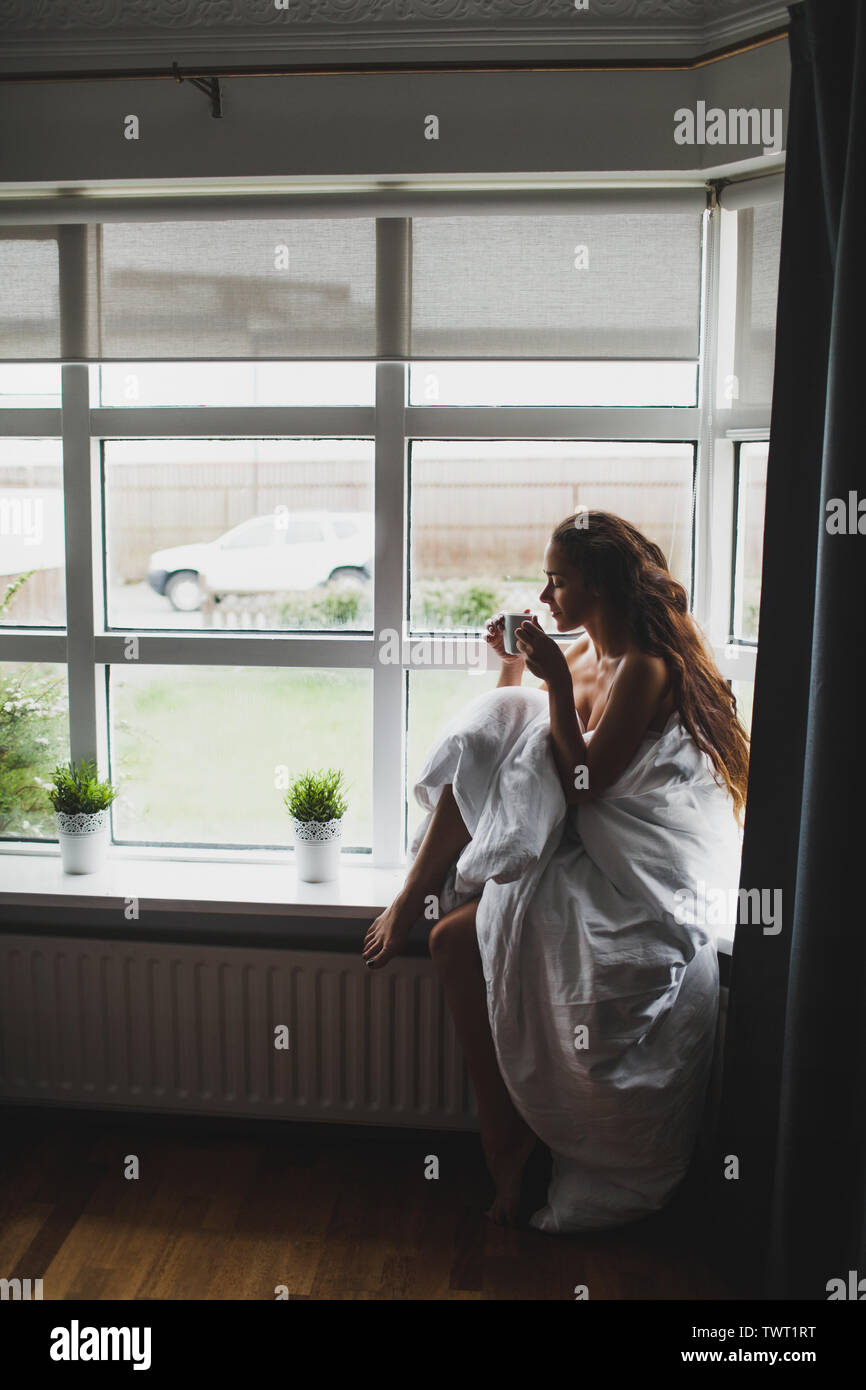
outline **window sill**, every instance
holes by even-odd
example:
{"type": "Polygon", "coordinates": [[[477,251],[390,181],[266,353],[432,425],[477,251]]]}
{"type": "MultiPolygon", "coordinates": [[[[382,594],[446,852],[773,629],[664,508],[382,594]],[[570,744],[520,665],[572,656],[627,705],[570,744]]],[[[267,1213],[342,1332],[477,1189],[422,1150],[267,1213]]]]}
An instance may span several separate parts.
{"type": "Polygon", "coordinates": [[[222,857],[188,859],[120,846],[109,846],[102,869],[86,876],[62,872],[59,847],[39,845],[28,851],[0,852],[0,907],[57,907],[126,908],[133,899],[150,911],[169,912],[179,911],[255,915],[372,919],[391,903],[404,882],[406,869],[372,867],[369,855],[345,853],[341,859],[339,880],[321,884],[299,882],[293,860],[272,855],[231,862],[222,857]]]}
{"type": "MultiPolygon", "coordinates": [[[[292,861],[265,854],[232,862],[212,851],[212,857],[181,858],[182,851],[170,852],[110,846],[102,870],[90,875],[69,875],[62,872],[59,848],[39,845],[28,851],[0,852],[0,878],[5,886],[0,892],[0,908],[125,910],[136,899],[138,912],[223,914],[232,917],[267,919],[314,918],[370,921],[391,903],[405,880],[406,867],[376,868],[367,855],[344,853],[338,881],[318,884],[299,882],[292,861]]],[[[732,934],[723,928],[716,936],[720,958],[732,956],[732,934]]]]}

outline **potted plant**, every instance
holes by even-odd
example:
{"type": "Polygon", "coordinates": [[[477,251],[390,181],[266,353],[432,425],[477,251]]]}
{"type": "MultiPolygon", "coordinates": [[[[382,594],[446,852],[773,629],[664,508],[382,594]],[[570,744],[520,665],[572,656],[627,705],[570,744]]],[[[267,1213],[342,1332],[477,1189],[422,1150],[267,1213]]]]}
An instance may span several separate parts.
{"type": "Polygon", "coordinates": [[[329,770],[303,773],[292,782],[284,798],[284,803],[292,820],[298,877],[305,882],[326,882],[337,878],[339,874],[342,820],[348,805],[342,794],[342,771],[329,770]]]}
{"type": "Polygon", "coordinates": [[[84,758],[77,765],[70,762],[56,765],[53,775],[53,786],[47,791],[55,812],[55,820],[60,846],[63,871],[67,873],[93,873],[100,867],[109,835],[109,808],[118,793],[108,780],[99,780],[96,762],[84,758]]]}

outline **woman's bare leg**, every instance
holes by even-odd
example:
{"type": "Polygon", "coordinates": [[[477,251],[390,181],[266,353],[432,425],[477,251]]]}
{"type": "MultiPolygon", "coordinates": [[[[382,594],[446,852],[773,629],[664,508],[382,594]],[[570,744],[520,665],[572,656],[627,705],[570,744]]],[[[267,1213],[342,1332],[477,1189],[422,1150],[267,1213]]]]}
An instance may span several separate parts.
{"type": "Polygon", "coordinates": [[[427,895],[439,893],[450,867],[471,837],[460,813],[450,784],[446,784],[434,809],[424,839],[412,864],[403,887],[389,908],[374,920],[366,934],[362,951],[366,964],[372,968],[381,968],[391,956],[401,951],[411,926],[422,915],[427,895]]]}
{"type": "Polygon", "coordinates": [[[429,941],[430,953],[443,985],[476,1095],[482,1141],[486,1162],[497,1192],[487,1215],[499,1225],[518,1225],[522,1174],[538,1139],[515,1109],[500,1072],[490,1027],[484,977],[475,928],[478,899],[457,906],[433,927],[429,941]]]}

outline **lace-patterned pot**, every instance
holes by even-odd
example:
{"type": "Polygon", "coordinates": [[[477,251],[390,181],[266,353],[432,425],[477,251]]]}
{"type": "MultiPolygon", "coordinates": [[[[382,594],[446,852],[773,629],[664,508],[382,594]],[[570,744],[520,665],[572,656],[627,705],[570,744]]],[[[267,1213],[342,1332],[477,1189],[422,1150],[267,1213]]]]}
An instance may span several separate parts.
{"type": "Polygon", "coordinates": [[[342,829],[342,817],[323,822],[311,821],[302,821],[292,818],[294,833],[295,856],[298,878],[305,882],[325,882],[335,880],[339,875],[342,829]]]}
{"type": "Polygon", "coordinates": [[[55,822],[60,846],[63,871],[67,873],[94,873],[101,867],[109,837],[109,812],[107,808],[94,813],[70,813],[55,812],[55,822]]]}

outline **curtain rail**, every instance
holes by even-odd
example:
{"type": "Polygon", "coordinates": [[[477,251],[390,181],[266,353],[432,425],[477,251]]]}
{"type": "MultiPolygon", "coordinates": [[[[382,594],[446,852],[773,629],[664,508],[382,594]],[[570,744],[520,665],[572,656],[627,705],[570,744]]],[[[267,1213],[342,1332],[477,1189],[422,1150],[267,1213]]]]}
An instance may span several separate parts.
{"type": "Polygon", "coordinates": [[[711,51],[696,58],[663,60],[623,59],[564,61],[560,59],[521,61],[492,60],[488,62],[443,63],[352,63],[323,65],[259,66],[204,66],[184,69],[175,64],[165,70],[151,68],[60,70],[48,72],[0,73],[0,83],[59,83],[83,81],[117,81],[148,80],[177,82],[179,72],[183,80],[255,77],[466,73],[486,72],[609,71],[689,71],[748,52],[786,38],[789,28],[783,26],[734,45],[711,51]]]}

